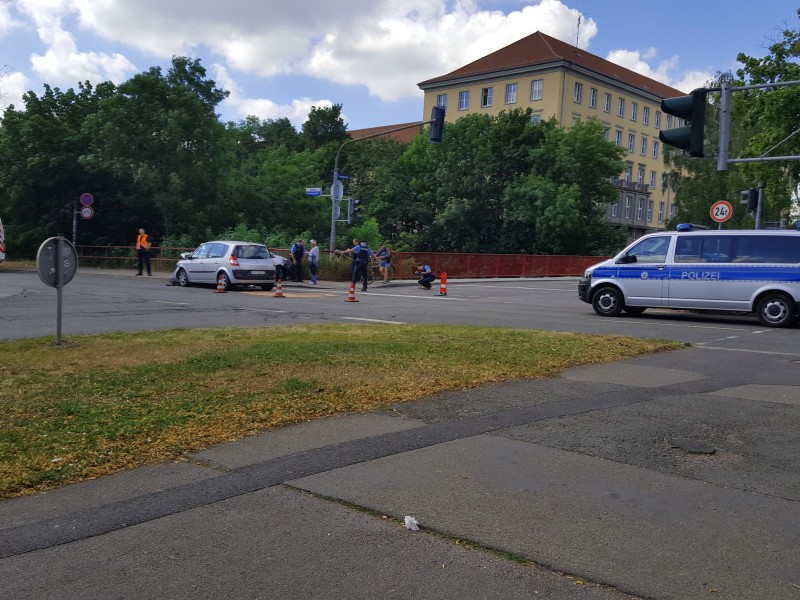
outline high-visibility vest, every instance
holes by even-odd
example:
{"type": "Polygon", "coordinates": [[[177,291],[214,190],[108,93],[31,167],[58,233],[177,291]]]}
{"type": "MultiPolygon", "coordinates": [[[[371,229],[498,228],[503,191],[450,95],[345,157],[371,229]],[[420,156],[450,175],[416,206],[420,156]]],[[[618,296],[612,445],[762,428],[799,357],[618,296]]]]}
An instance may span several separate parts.
{"type": "Polygon", "coordinates": [[[137,249],[149,249],[150,246],[149,237],[147,234],[139,234],[137,238],[137,249]]]}

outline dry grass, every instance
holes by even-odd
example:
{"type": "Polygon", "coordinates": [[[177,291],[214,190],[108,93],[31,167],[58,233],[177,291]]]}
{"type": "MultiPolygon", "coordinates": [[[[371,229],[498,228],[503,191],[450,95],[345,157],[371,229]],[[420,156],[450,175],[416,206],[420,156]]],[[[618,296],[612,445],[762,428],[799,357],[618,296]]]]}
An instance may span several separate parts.
{"type": "Polygon", "coordinates": [[[142,465],[177,459],[189,452],[224,441],[233,440],[272,427],[345,412],[366,411],[421,398],[421,380],[427,394],[513,379],[551,376],[573,365],[607,362],[643,353],[677,348],[677,343],[610,336],[593,336],[480,327],[396,325],[342,325],[337,324],[258,329],[176,330],[160,332],[73,337],[59,347],[49,338],[0,342],[0,497],[9,497],[142,465]]]}

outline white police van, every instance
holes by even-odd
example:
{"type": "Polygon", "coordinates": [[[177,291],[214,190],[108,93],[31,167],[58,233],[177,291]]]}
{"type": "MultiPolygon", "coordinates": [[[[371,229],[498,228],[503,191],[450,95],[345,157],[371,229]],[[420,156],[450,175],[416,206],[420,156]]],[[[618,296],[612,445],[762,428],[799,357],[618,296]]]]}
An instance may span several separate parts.
{"type": "Polygon", "coordinates": [[[614,257],[588,268],[579,283],[579,299],[590,304],[599,316],[616,316],[622,313],[639,314],[648,308],[659,308],[725,312],[754,313],[764,326],[783,327],[793,324],[798,314],[800,299],[800,232],[787,230],[714,230],[692,231],[690,226],[681,225],[677,231],[655,233],[643,236],[614,257]]]}

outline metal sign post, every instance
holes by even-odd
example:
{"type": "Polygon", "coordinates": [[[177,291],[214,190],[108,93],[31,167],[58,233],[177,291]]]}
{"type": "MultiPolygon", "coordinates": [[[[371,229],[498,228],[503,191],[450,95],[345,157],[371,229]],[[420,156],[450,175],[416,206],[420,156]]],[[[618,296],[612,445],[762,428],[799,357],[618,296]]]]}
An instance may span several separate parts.
{"type": "Polygon", "coordinates": [[[78,264],[77,256],[74,246],[61,235],[44,241],[37,252],[37,268],[39,277],[42,282],[51,287],[55,287],[57,292],[57,320],[56,343],[60,346],[62,339],[62,292],[63,286],[70,282],[76,273],[78,264]]]}

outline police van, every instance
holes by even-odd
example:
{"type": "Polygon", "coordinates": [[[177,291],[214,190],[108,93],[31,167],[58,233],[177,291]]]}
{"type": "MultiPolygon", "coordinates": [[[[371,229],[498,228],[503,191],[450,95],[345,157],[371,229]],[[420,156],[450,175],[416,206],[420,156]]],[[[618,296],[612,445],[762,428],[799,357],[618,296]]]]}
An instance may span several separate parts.
{"type": "Polygon", "coordinates": [[[588,268],[579,282],[579,299],[590,304],[599,316],[617,316],[622,313],[639,314],[650,308],[680,309],[698,311],[754,313],[765,327],[787,327],[795,322],[800,301],[800,232],[787,230],[695,230],[690,226],[682,225],[675,231],[649,234],[637,240],[614,257],[588,268]]]}

